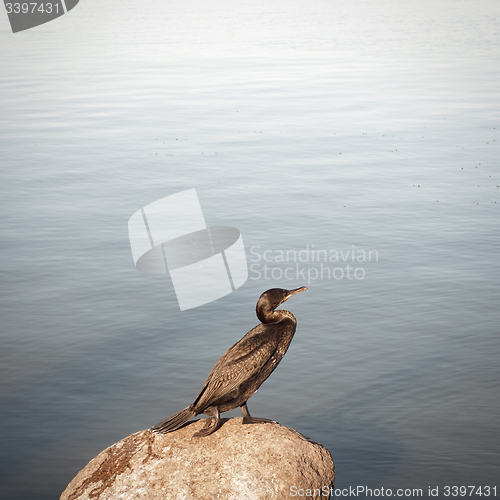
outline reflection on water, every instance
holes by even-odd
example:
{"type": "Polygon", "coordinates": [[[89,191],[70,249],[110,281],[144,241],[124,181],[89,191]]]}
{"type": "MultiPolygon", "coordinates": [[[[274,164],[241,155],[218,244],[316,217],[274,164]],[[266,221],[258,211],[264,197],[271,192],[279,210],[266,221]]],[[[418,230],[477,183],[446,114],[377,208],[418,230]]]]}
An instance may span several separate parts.
{"type": "Polygon", "coordinates": [[[338,487],[426,488],[430,485],[494,484],[498,476],[498,357],[499,249],[498,90],[498,6],[497,2],[360,2],[350,6],[335,2],[232,5],[227,2],[175,4],[152,3],[149,9],[111,1],[99,7],[84,2],[68,17],[14,36],[1,20],[0,100],[2,211],[1,311],[1,498],[37,499],[56,498],[76,472],[101,450],[126,435],[152,425],[191,403],[219,355],[257,323],[254,308],[261,291],[276,286],[293,288],[307,284],[309,291],[286,303],[299,320],[296,336],[279,368],[250,401],[251,413],[279,420],[329,447],[336,463],[338,487]],[[247,284],[218,301],[180,313],[169,275],[144,275],[134,269],[127,233],[128,217],[150,202],[195,186],[208,224],[235,226],[241,231],[250,266],[247,284]],[[337,261],[297,257],[306,247],[339,256],[337,261]],[[363,269],[363,278],[322,272],[321,266],[343,268],[363,269]],[[346,258],[351,249],[378,252],[371,262],[346,258]],[[298,260],[281,261],[277,250],[294,250],[298,260]]]}

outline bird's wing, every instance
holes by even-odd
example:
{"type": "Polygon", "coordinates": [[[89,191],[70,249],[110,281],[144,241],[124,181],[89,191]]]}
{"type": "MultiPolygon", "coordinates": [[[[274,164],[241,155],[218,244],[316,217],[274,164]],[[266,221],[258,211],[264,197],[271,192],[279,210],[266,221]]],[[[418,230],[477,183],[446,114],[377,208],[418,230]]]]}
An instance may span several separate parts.
{"type": "Polygon", "coordinates": [[[206,408],[222,396],[229,393],[234,389],[260,371],[273,355],[277,347],[275,342],[270,342],[268,338],[258,336],[247,339],[243,339],[231,347],[220,359],[214,367],[208,377],[194,404],[199,408],[206,408]]]}

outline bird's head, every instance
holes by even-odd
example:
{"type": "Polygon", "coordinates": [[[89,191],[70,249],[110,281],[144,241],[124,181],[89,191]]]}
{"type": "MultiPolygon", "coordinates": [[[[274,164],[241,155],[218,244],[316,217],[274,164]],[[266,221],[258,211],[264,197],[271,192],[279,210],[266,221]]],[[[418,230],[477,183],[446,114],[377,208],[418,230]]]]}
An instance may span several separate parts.
{"type": "Polygon", "coordinates": [[[291,297],[296,294],[303,291],[308,291],[307,287],[303,286],[292,290],[288,290],[279,288],[275,288],[268,290],[261,295],[257,303],[256,310],[258,319],[263,323],[268,323],[273,321],[273,314],[276,308],[291,297]]]}

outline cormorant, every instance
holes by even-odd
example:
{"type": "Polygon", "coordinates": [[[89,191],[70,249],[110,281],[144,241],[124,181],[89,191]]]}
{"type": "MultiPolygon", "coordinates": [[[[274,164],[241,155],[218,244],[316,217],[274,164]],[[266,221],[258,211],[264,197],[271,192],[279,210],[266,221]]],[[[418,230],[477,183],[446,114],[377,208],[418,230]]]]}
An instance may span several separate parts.
{"type": "Polygon", "coordinates": [[[296,329],[296,320],[292,313],[284,309],[274,310],[281,304],[292,296],[308,289],[304,286],[293,290],[288,290],[275,288],[268,290],[261,295],[256,305],[256,314],[261,323],[250,331],[224,353],[212,370],[193,404],[153,427],[152,430],[158,433],[169,433],[179,428],[196,415],[203,413],[211,417],[200,431],[193,435],[197,437],[208,436],[217,430],[221,425],[220,413],[240,407],[243,415],[243,424],[273,422],[266,419],[251,417],[247,407],[247,401],[275,369],[287,351],[296,329]]]}

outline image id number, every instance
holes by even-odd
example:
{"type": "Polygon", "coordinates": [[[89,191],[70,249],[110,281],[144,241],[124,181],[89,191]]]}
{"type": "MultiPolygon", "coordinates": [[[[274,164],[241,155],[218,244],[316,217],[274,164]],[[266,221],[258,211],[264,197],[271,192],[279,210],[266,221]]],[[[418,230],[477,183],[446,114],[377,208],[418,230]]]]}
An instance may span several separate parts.
{"type": "Polygon", "coordinates": [[[453,497],[462,496],[490,496],[496,497],[497,491],[497,487],[495,486],[492,487],[488,486],[444,486],[444,496],[448,497],[449,496],[453,497]]]}
{"type": "Polygon", "coordinates": [[[43,13],[52,14],[53,12],[58,13],[59,3],[41,2],[42,3],[34,2],[28,3],[7,3],[5,4],[8,14],[14,13],[15,14],[24,13],[22,14],[35,13],[43,13]]]}

